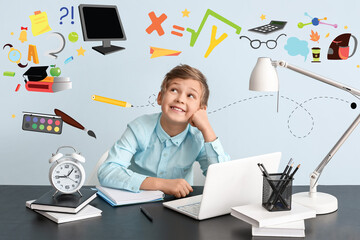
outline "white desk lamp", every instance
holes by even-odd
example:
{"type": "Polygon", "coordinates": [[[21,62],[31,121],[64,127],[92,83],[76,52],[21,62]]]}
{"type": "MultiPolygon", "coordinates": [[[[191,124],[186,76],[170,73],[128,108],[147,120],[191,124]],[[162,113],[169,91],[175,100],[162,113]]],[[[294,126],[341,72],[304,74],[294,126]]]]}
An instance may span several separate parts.
{"type": "MultiPolygon", "coordinates": [[[[274,61],[269,58],[261,57],[258,60],[252,72],[250,79],[249,89],[255,91],[279,91],[279,83],[276,68],[278,66],[290,69],[294,71],[323,82],[341,89],[350,93],[357,97],[360,96],[360,91],[352,88],[340,83],[321,76],[288,64],[284,61],[274,61]]],[[[338,205],[337,198],[329,194],[318,192],[317,191],[318,180],[323,170],[330,160],[360,122],[360,113],[358,116],[322,161],[312,173],[310,176],[310,191],[298,193],[293,195],[293,201],[313,209],[315,209],[317,214],[325,214],[333,212],[338,209],[338,205]]],[[[354,102],[351,107],[356,109],[356,105],[354,102]]]]}

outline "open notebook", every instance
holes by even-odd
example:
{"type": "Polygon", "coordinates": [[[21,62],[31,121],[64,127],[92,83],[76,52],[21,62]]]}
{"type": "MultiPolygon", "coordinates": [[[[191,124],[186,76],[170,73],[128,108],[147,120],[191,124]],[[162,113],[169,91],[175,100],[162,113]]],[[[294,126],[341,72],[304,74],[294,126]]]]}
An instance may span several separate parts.
{"type": "Polygon", "coordinates": [[[112,206],[117,206],[133,204],[148,202],[155,201],[159,201],[163,200],[165,194],[161,191],[141,191],[138,193],[136,193],[124,190],[109,188],[101,186],[96,186],[97,190],[98,190],[97,194],[110,204],[112,206]]]}

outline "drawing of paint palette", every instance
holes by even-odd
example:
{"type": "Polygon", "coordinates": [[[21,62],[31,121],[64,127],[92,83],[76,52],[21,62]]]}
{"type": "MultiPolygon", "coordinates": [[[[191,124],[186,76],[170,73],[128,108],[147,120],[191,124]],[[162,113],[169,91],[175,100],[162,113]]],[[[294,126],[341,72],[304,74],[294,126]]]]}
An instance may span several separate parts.
{"type": "Polygon", "coordinates": [[[32,131],[46,133],[56,134],[60,134],[62,133],[62,129],[63,121],[60,116],[55,115],[27,112],[22,112],[24,113],[23,118],[22,129],[26,131],[32,131]]]}

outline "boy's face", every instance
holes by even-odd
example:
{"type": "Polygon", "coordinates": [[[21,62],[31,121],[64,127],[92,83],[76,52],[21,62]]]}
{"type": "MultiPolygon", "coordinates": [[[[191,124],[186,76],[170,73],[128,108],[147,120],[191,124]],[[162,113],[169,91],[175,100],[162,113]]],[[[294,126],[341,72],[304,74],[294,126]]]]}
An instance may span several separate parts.
{"type": "Polygon", "coordinates": [[[202,92],[202,87],[200,82],[192,79],[184,79],[176,78],[171,80],[166,90],[163,94],[160,92],[157,99],[158,104],[161,105],[162,115],[168,123],[188,123],[190,118],[196,111],[200,109],[202,92]]]}

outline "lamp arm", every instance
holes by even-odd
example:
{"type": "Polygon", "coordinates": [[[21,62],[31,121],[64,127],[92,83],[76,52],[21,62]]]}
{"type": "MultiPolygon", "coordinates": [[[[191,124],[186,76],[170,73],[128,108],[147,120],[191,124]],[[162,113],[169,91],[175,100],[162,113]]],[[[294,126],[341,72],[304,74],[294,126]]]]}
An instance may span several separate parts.
{"type": "MultiPolygon", "coordinates": [[[[312,173],[310,176],[310,195],[316,194],[316,189],[318,180],[323,170],[338,150],[350,135],[360,122],[360,113],[349,127],[326,156],[312,173]]],[[[350,93],[356,96],[360,96],[360,91],[351,87],[347,86],[343,84],[308,71],[289,64],[282,60],[278,61],[272,61],[272,66],[279,66],[290,69],[294,71],[309,77],[338,88],[350,93]]]]}
{"type": "Polygon", "coordinates": [[[325,167],[335,154],[342,145],[358,125],[360,122],[360,113],[357,117],[348,128],[334,146],[330,151],[324,158],[311,175],[310,178],[310,193],[312,193],[316,192],[316,188],[318,179],[320,176],[322,172],[325,167]]]}
{"type": "Polygon", "coordinates": [[[304,75],[322,82],[333,86],[348,92],[354,95],[359,96],[360,96],[360,90],[353,88],[343,84],[327,78],[311,72],[297,67],[289,64],[286,62],[282,60],[278,61],[273,61],[273,65],[278,66],[279,66],[290,69],[294,71],[304,75]]]}

